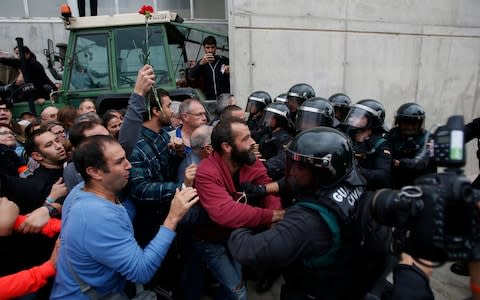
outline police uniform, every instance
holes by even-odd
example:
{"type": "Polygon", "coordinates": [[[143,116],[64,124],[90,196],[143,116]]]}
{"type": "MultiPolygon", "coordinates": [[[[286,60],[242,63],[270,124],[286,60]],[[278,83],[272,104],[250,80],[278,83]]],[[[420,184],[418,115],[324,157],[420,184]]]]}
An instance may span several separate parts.
{"type": "Polygon", "coordinates": [[[425,129],[419,135],[406,137],[401,135],[399,127],[395,127],[390,130],[386,137],[391,146],[392,152],[392,160],[399,160],[399,166],[392,165],[392,184],[393,188],[398,189],[404,186],[413,184],[415,179],[423,175],[436,172],[436,169],[429,159],[429,150],[427,145],[429,134],[425,129]]]}
{"type": "Polygon", "coordinates": [[[293,138],[285,129],[281,129],[273,133],[263,140],[263,142],[260,146],[260,151],[264,159],[266,159],[265,164],[269,176],[275,181],[279,179],[284,176],[285,168],[285,159],[284,148],[287,143],[293,138]]]}
{"type": "Polygon", "coordinates": [[[354,142],[355,157],[356,157],[360,167],[360,172],[365,178],[367,182],[367,189],[372,190],[383,188],[387,188],[391,186],[391,169],[392,159],[390,143],[379,134],[374,134],[361,143],[354,142]]]}
{"type": "MultiPolygon", "coordinates": [[[[280,300],[331,299],[363,299],[383,272],[385,265],[385,260],[390,243],[390,229],[377,224],[371,216],[371,202],[374,194],[365,190],[365,179],[358,174],[351,143],[347,137],[335,129],[324,127],[316,127],[304,131],[295,137],[285,150],[287,158],[287,174],[286,178],[295,194],[295,202],[286,212],[282,220],[263,232],[258,232],[248,229],[238,229],[232,232],[227,244],[234,259],[247,266],[273,266],[284,269],[285,283],[282,287],[280,300]]],[[[409,276],[403,272],[412,268],[400,268],[401,275],[396,268],[394,276],[404,283],[395,293],[393,299],[406,299],[404,291],[406,286],[420,287],[413,292],[412,296],[424,295],[428,293],[428,279],[409,276]]]]}

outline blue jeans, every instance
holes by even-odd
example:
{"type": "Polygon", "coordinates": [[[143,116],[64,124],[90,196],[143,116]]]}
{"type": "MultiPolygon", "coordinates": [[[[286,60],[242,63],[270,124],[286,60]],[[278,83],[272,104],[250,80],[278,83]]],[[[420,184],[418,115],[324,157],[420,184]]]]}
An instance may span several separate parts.
{"type": "Polygon", "coordinates": [[[233,258],[224,244],[209,243],[201,240],[196,240],[192,243],[195,249],[214,277],[223,287],[226,293],[226,297],[223,299],[242,300],[247,300],[247,292],[245,284],[242,281],[242,276],[241,265],[236,261],[233,258]]]}

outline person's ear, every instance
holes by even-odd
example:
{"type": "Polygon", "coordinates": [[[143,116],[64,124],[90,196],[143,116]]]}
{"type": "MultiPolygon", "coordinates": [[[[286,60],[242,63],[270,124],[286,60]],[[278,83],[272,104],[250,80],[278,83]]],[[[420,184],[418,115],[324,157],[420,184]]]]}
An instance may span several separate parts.
{"type": "Polygon", "coordinates": [[[158,107],[154,107],[153,109],[152,107],[152,112],[153,116],[157,117],[157,118],[161,116],[162,112],[158,107]]]}
{"type": "Polygon", "coordinates": [[[44,159],[43,155],[39,152],[34,151],[34,153],[33,151],[31,155],[32,159],[34,159],[36,161],[40,161],[44,159]]]}
{"type": "Polygon", "coordinates": [[[87,167],[86,172],[89,176],[93,179],[99,180],[103,178],[103,175],[102,177],[103,172],[97,168],[90,166],[91,167],[87,167]]]}
{"type": "Polygon", "coordinates": [[[231,153],[232,151],[232,147],[229,143],[225,142],[224,141],[221,145],[222,151],[224,153],[231,153]]]}
{"type": "Polygon", "coordinates": [[[213,152],[213,147],[210,145],[206,145],[204,148],[207,153],[210,154],[213,152]]]}

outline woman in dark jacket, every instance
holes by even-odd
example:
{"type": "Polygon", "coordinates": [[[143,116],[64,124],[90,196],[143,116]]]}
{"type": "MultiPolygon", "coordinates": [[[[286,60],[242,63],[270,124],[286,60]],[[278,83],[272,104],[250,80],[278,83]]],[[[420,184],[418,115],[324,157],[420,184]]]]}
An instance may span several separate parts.
{"type": "Polygon", "coordinates": [[[4,125],[0,125],[0,174],[2,175],[19,176],[19,174],[25,166],[24,161],[19,157],[17,155],[15,151],[16,145],[16,141],[14,132],[8,126],[4,125]]]}
{"type": "MultiPolygon", "coordinates": [[[[36,100],[43,99],[49,99],[51,90],[57,90],[56,86],[50,79],[47,75],[42,64],[37,61],[36,56],[28,47],[24,46],[23,48],[25,56],[26,64],[26,68],[28,75],[29,79],[33,84],[36,90],[36,100]]],[[[17,57],[19,57],[19,50],[17,46],[14,50],[17,57]]]]}

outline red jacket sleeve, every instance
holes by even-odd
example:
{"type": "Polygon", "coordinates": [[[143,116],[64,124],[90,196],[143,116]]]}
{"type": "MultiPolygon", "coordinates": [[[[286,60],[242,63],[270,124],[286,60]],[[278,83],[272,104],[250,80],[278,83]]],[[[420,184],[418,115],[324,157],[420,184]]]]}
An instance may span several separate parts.
{"type": "MultiPolygon", "coordinates": [[[[61,226],[61,220],[54,218],[50,218],[48,222],[43,227],[41,231],[42,234],[45,235],[49,237],[53,237],[60,232],[61,226]]],[[[25,221],[27,217],[25,216],[19,215],[15,221],[14,226],[14,230],[17,231],[19,226],[25,221]]]]}
{"type": "Polygon", "coordinates": [[[47,283],[48,278],[54,276],[56,272],[53,265],[49,260],[43,264],[39,266],[10,275],[2,277],[0,277],[0,299],[8,299],[22,296],[36,291],[47,283]]]}
{"type": "Polygon", "coordinates": [[[200,200],[201,205],[203,206],[212,220],[219,225],[224,227],[231,228],[249,227],[251,228],[263,225],[270,225],[272,221],[273,210],[269,209],[255,207],[245,204],[236,202],[230,194],[228,193],[223,180],[223,176],[213,165],[210,160],[204,160],[199,166],[195,180],[195,184],[200,200]]]}

